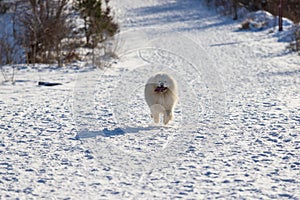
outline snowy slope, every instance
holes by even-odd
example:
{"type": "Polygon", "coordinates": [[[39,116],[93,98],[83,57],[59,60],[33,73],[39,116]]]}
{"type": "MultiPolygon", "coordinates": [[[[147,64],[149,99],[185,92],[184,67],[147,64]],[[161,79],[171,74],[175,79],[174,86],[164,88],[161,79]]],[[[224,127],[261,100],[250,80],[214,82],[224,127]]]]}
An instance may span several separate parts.
{"type": "Polygon", "coordinates": [[[0,199],[181,199],[299,199],[300,151],[300,94],[299,57],[286,53],[285,44],[278,42],[283,35],[264,30],[259,32],[238,31],[238,23],[217,15],[214,10],[208,10],[198,0],[183,1],[169,0],[129,1],[119,0],[112,2],[114,10],[122,28],[118,37],[120,60],[107,70],[80,70],[76,69],[30,68],[23,67],[17,74],[15,86],[5,83],[0,86],[0,132],[0,199]],[[158,71],[165,71],[173,75],[179,85],[179,103],[175,110],[175,120],[168,126],[154,125],[143,97],[143,86],[149,76],[158,71]],[[36,82],[40,80],[64,83],[63,85],[52,87],[37,87],[36,82]]]}

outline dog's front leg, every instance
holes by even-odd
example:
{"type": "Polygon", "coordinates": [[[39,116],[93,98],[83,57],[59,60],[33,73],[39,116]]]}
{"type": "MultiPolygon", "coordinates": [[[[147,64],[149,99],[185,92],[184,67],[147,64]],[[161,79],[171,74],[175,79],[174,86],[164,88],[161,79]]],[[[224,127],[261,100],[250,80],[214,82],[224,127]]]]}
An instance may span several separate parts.
{"type": "Polygon", "coordinates": [[[168,122],[172,119],[173,115],[171,110],[166,110],[164,113],[164,123],[165,125],[169,123],[168,122]]]}

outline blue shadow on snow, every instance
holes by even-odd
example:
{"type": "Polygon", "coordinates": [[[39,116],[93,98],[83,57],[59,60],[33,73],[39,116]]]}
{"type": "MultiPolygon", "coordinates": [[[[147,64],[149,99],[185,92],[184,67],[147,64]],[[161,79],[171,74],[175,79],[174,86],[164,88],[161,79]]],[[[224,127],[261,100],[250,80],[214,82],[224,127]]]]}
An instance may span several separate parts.
{"type": "Polygon", "coordinates": [[[141,131],[145,131],[150,130],[157,129],[161,128],[158,126],[151,126],[147,127],[135,127],[117,128],[111,129],[104,128],[103,130],[95,131],[85,130],[79,131],[75,137],[75,139],[83,139],[94,138],[98,136],[109,137],[122,135],[134,133],[137,133],[141,131]]]}

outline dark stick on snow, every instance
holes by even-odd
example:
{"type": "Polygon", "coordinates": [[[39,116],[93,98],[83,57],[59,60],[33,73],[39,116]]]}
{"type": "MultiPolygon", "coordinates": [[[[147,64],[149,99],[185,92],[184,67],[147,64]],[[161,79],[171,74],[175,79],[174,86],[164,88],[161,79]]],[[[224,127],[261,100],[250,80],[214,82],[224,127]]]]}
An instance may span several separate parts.
{"type": "Polygon", "coordinates": [[[43,82],[38,82],[38,85],[41,86],[50,86],[63,85],[61,83],[57,83],[43,82]]]}

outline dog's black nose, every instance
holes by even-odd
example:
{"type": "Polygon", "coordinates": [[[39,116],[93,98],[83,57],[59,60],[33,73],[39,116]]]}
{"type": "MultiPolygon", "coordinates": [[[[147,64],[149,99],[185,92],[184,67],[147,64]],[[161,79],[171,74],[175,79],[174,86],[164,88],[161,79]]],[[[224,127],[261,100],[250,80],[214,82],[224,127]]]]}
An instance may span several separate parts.
{"type": "Polygon", "coordinates": [[[164,84],[162,83],[160,83],[160,87],[164,87],[164,84]]]}

